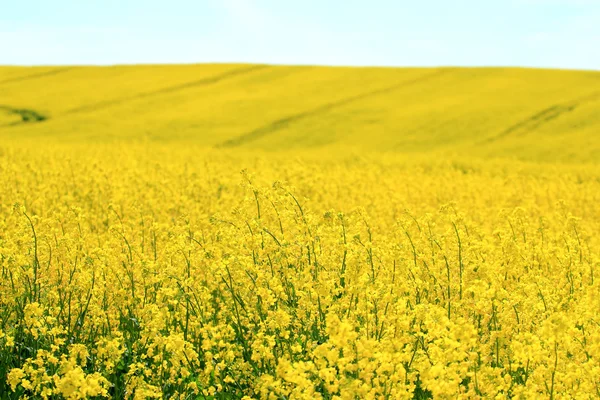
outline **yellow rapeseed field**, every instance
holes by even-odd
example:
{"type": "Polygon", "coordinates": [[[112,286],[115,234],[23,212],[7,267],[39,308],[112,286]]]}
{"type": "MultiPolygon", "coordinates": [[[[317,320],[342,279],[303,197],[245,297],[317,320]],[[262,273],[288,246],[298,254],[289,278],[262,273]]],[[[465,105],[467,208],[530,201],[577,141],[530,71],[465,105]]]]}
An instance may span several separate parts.
{"type": "Polygon", "coordinates": [[[355,399],[600,398],[600,235],[600,73],[510,69],[369,69],[240,65],[0,68],[0,399],[355,399]]]}

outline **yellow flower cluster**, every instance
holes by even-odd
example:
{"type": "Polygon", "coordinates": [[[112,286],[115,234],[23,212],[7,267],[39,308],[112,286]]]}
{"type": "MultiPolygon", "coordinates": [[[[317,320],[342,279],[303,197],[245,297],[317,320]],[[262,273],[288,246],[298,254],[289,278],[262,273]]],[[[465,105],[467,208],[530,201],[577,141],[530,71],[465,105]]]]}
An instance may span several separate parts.
{"type": "Polygon", "coordinates": [[[147,144],[83,146],[66,144],[38,148],[25,142],[4,147],[0,155],[0,388],[9,398],[246,399],[596,398],[600,396],[600,246],[599,229],[600,169],[594,166],[545,165],[504,161],[470,161],[425,157],[259,153],[205,150],[188,146],[147,144]]]}

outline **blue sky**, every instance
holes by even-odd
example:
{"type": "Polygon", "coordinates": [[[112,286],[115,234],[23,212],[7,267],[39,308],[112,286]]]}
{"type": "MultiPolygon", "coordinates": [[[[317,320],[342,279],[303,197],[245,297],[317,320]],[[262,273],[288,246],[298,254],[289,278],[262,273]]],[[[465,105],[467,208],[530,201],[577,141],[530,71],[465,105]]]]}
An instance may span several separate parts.
{"type": "Polygon", "coordinates": [[[283,64],[370,65],[395,66],[430,66],[445,65],[478,66],[501,65],[588,69],[600,69],[600,0],[285,0],[0,0],[0,64],[23,64],[27,65],[231,62],[253,62],[283,64]]]}

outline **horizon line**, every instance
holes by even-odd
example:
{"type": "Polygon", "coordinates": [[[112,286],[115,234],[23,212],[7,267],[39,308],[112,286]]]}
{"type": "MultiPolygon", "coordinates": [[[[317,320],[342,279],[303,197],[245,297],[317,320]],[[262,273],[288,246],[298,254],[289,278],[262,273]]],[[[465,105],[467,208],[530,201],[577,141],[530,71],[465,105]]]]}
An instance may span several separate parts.
{"type": "Polygon", "coordinates": [[[190,66],[213,65],[262,65],[278,67],[300,67],[365,69],[369,68],[392,69],[440,69],[444,68],[461,69],[519,69],[542,70],[570,71],[593,72],[600,72],[600,69],[555,67],[548,66],[508,65],[453,65],[449,64],[433,65],[377,65],[363,64],[359,65],[341,64],[296,63],[258,62],[230,61],[212,61],[208,62],[134,62],[112,63],[75,63],[21,64],[0,64],[0,68],[8,67],[11,68],[33,68],[56,67],[93,68],[130,67],[159,66],[190,66]]]}

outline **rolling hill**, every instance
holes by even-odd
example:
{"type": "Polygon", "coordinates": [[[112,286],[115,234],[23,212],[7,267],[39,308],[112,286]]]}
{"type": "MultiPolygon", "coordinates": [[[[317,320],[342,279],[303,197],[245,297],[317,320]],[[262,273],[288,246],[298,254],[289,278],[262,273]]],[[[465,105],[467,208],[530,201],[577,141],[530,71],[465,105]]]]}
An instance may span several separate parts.
{"type": "Polygon", "coordinates": [[[144,66],[86,67],[0,67],[0,140],[9,141],[27,139],[74,142],[107,142],[120,141],[181,142],[210,147],[273,150],[298,150],[322,148],[331,151],[354,149],[400,153],[439,153],[473,157],[508,157],[536,161],[593,162],[600,161],[600,72],[503,68],[358,68],[250,65],[149,65],[144,66]]]}

